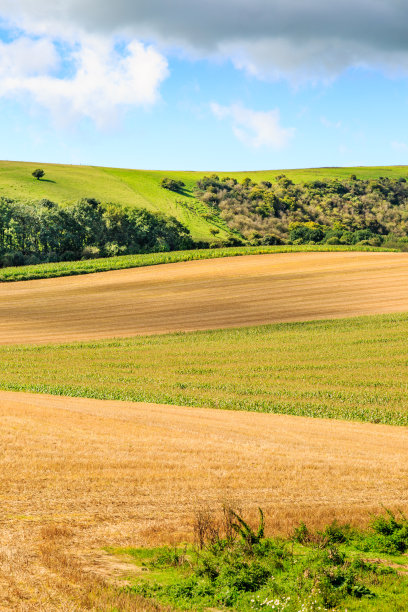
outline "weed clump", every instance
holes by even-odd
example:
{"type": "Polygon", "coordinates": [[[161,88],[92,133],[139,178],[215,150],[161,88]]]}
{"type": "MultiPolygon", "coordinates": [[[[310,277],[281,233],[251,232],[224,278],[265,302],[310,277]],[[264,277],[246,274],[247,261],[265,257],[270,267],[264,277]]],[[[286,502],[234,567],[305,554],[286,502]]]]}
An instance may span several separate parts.
{"type": "Polygon", "coordinates": [[[335,521],[320,531],[311,531],[303,522],[298,526],[290,538],[267,538],[264,534],[265,527],[262,509],[258,526],[253,526],[234,509],[225,506],[218,516],[208,510],[199,510],[195,522],[195,545],[176,551],[166,548],[150,564],[151,568],[168,569],[168,579],[138,583],[130,587],[131,591],[186,610],[204,610],[208,608],[229,609],[238,611],[267,610],[294,612],[311,612],[340,609],[364,610],[369,601],[377,597],[379,585],[395,578],[396,572],[392,567],[377,563],[372,563],[356,554],[356,546],[376,541],[377,534],[393,542],[405,527],[405,517],[398,520],[391,512],[373,519],[370,532],[359,532],[347,524],[343,525],[335,521]]]}
{"type": "Polygon", "coordinates": [[[394,555],[403,554],[408,550],[408,520],[401,511],[398,518],[394,513],[387,509],[385,515],[374,516],[371,522],[371,533],[367,536],[362,538],[360,545],[361,549],[365,551],[372,551],[394,555]]]}

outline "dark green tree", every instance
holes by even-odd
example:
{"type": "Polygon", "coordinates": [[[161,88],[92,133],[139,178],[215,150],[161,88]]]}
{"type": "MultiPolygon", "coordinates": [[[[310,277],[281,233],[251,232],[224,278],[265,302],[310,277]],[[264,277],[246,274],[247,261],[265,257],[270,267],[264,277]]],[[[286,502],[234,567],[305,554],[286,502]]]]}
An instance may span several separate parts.
{"type": "Polygon", "coordinates": [[[45,175],[45,171],[41,169],[37,169],[32,172],[32,176],[39,180],[45,175]]]}

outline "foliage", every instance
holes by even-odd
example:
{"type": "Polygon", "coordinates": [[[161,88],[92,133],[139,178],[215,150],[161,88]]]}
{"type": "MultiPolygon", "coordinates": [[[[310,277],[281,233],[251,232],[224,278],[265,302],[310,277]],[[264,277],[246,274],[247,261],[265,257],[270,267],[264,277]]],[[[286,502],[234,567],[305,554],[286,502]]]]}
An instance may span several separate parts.
{"type": "Polygon", "coordinates": [[[407,552],[408,548],[408,520],[401,511],[399,518],[387,508],[385,515],[376,516],[372,518],[371,527],[372,532],[370,536],[363,539],[360,543],[360,547],[364,550],[368,550],[391,554],[403,554],[407,552]]]}
{"type": "Polygon", "coordinates": [[[32,176],[39,180],[45,175],[45,171],[42,169],[37,169],[32,172],[32,176]]]}
{"type": "Polygon", "coordinates": [[[255,532],[248,523],[244,521],[242,517],[236,512],[232,511],[233,516],[236,520],[236,522],[232,523],[232,527],[238,535],[239,534],[243,542],[250,548],[254,545],[259,543],[264,536],[264,516],[263,512],[261,508],[259,508],[260,518],[260,522],[257,531],[255,532]]]}
{"type": "Polygon", "coordinates": [[[183,188],[184,186],[185,188],[185,184],[183,181],[170,178],[166,177],[165,177],[161,180],[160,184],[162,188],[167,189],[171,191],[178,192],[182,192],[183,188]]]}
{"type": "MultiPolygon", "coordinates": [[[[237,611],[268,610],[295,612],[309,612],[334,609],[371,610],[390,609],[388,605],[398,602],[393,587],[398,577],[391,561],[378,563],[369,562],[361,556],[354,544],[371,537],[367,531],[350,530],[350,526],[337,523],[325,527],[319,534],[333,534],[335,542],[331,538],[318,542],[318,533],[309,532],[310,539],[294,545],[290,539],[268,538],[262,536],[254,546],[248,547],[246,540],[224,537],[220,533],[217,540],[211,539],[198,548],[190,546],[171,554],[168,547],[154,553],[153,560],[148,550],[135,549],[135,560],[146,558],[144,579],[135,579],[126,590],[179,608],[198,611],[210,608],[232,609],[237,611]],[[183,557],[183,564],[173,562],[175,554],[177,558],[183,557]],[[341,533],[346,539],[340,542],[337,537],[341,533]]],[[[233,509],[231,513],[239,523],[254,534],[255,530],[233,509]]],[[[375,521],[389,523],[389,517],[375,517],[375,521]]],[[[408,587],[407,578],[402,578],[404,593],[408,587]]],[[[393,538],[388,532],[384,537],[393,538]]]]}
{"type": "Polygon", "coordinates": [[[305,244],[323,243],[334,244],[356,244],[364,242],[373,246],[380,246],[388,235],[397,241],[408,236],[408,183],[402,178],[379,177],[375,179],[357,179],[356,175],[341,179],[318,179],[304,184],[296,183],[283,174],[275,177],[275,182],[267,181],[255,182],[248,176],[239,183],[236,178],[214,175],[201,177],[197,182],[195,190],[197,197],[210,206],[217,210],[230,229],[239,233],[251,244],[278,244],[282,243],[305,244]]]}
{"type": "Polygon", "coordinates": [[[133,253],[163,251],[170,251],[194,246],[187,228],[174,218],[142,209],[124,208],[113,204],[103,205],[95,199],[83,199],[70,208],[63,208],[48,200],[42,200],[37,205],[25,204],[4,198],[0,198],[0,263],[5,267],[45,261],[65,261],[84,258],[94,258],[114,252],[119,253],[133,253]]]}
{"type": "MultiPolygon", "coordinates": [[[[204,173],[183,171],[166,171],[166,177],[185,183],[183,190],[183,202],[189,202],[189,207],[176,203],[180,198],[179,193],[160,188],[160,181],[163,176],[163,171],[125,169],[70,165],[46,164],[42,166],[47,175],[52,175],[52,180],[32,180],[31,173],[33,169],[31,163],[0,161],[0,191],[5,197],[16,198],[26,201],[48,199],[68,206],[85,197],[92,197],[104,203],[112,201],[134,208],[144,208],[152,212],[162,212],[167,215],[175,217],[190,230],[192,238],[197,241],[212,241],[210,230],[213,225],[212,211],[218,211],[193,197],[193,188],[204,173]]],[[[398,179],[408,176],[408,168],[403,166],[384,167],[336,168],[324,168],[293,170],[285,170],[284,174],[294,183],[306,183],[336,179],[349,181],[352,173],[360,179],[377,180],[380,176],[398,179]]],[[[239,172],[229,173],[218,173],[220,178],[230,176],[240,182],[247,176],[255,183],[274,184],[277,176],[282,175],[282,171],[259,171],[246,173],[239,172]]],[[[217,226],[221,229],[216,241],[228,239],[231,233],[223,220],[217,215],[217,226]]]]}

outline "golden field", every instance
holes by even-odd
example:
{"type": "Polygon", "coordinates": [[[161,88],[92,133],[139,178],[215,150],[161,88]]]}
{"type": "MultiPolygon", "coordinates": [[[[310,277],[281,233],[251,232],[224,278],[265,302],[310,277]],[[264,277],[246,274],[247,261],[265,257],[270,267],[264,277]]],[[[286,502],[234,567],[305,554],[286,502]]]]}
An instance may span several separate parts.
{"type": "MultiPolygon", "coordinates": [[[[178,542],[190,536],[194,511],[202,504],[218,507],[224,500],[236,503],[250,516],[259,504],[266,510],[269,531],[287,533],[295,523],[304,520],[311,525],[320,525],[335,518],[365,525],[370,511],[381,511],[381,505],[408,510],[408,449],[406,428],[294,417],[134,403],[104,401],[2,392],[0,396],[1,442],[0,492],[2,513],[0,545],[0,589],[3,594],[1,609],[24,610],[113,610],[113,596],[101,581],[126,573],[127,569],[100,552],[103,546],[147,545],[165,541],[178,542]]],[[[120,610],[154,610],[154,606],[123,596],[120,610]]]]}
{"type": "Polygon", "coordinates": [[[287,534],[300,520],[317,527],[335,518],[366,526],[371,513],[386,508],[408,510],[408,437],[406,427],[261,413],[256,410],[290,411],[380,421],[383,413],[406,421],[406,315],[185,334],[157,335],[166,332],[230,328],[273,323],[408,312],[408,253],[294,253],[196,261],[72,277],[0,284],[0,382],[3,388],[36,388],[59,396],[0,391],[0,594],[0,611],[163,610],[160,606],[117,591],[130,568],[102,551],[104,547],[144,546],[190,539],[195,511],[203,506],[217,508],[226,501],[255,519],[259,505],[264,509],[269,533],[287,534]],[[66,387],[70,394],[154,400],[154,395],[170,398],[161,404],[62,396],[66,387]],[[236,410],[209,409],[216,403],[236,410]],[[190,404],[208,407],[182,407],[168,403],[190,404]],[[129,340],[95,341],[135,336],[129,340]]]}
{"type": "Polygon", "coordinates": [[[113,271],[83,276],[0,284],[0,344],[64,342],[182,331],[256,325],[284,321],[298,321],[408,311],[408,253],[346,252],[342,253],[291,253],[184,262],[143,268],[113,271]]]}

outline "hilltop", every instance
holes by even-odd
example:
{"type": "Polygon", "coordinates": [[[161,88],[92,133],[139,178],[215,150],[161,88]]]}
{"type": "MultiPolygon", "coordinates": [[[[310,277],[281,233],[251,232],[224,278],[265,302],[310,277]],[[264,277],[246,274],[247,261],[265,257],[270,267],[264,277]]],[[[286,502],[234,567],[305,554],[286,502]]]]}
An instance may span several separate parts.
{"type": "MultiPolygon", "coordinates": [[[[70,204],[84,197],[93,197],[105,202],[113,202],[174,216],[189,228],[194,240],[215,240],[211,230],[219,230],[216,238],[224,239],[231,233],[221,219],[214,217],[210,208],[196,198],[193,192],[194,184],[209,172],[140,170],[84,166],[5,161],[0,161],[0,195],[21,200],[38,200],[46,198],[61,204],[70,204]],[[181,194],[161,188],[160,181],[165,176],[183,181],[186,185],[181,194]],[[32,171],[39,167],[45,170],[45,178],[37,181],[31,175],[32,171]]],[[[241,181],[247,176],[255,182],[271,180],[282,173],[295,182],[305,183],[319,179],[346,179],[353,173],[360,179],[375,179],[382,176],[391,178],[408,177],[408,166],[327,168],[241,172],[218,172],[220,178],[228,176],[241,181]]]]}

